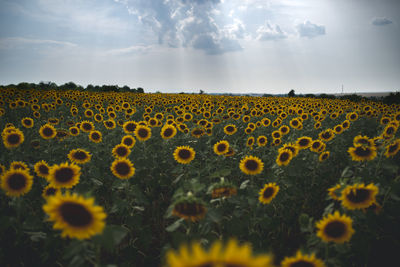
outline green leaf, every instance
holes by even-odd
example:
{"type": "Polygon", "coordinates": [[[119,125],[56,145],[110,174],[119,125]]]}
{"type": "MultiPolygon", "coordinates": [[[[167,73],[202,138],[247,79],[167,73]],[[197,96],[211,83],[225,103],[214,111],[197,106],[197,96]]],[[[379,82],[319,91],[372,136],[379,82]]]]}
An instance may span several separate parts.
{"type": "Polygon", "coordinates": [[[102,235],[97,236],[93,237],[93,240],[101,245],[108,250],[111,251],[115,248],[115,246],[119,245],[123,238],[128,234],[129,230],[126,228],[121,226],[113,225],[108,225],[104,230],[102,235]]]}
{"type": "Polygon", "coordinates": [[[179,219],[167,227],[166,226],[166,231],[169,232],[173,232],[179,228],[182,223],[184,219],[182,218],[179,219]]]}

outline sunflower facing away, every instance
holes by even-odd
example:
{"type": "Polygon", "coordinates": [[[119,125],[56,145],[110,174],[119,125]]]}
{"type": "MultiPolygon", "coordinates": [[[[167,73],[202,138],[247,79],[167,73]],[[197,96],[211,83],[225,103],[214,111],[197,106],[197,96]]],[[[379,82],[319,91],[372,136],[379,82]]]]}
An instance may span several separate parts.
{"type": "Polygon", "coordinates": [[[376,198],[375,198],[379,191],[378,187],[371,183],[366,186],[363,184],[359,184],[349,185],[345,187],[341,194],[340,198],[342,206],[350,210],[367,208],[376,202],[376,198]]]}
{"type": "Polygon", "coordinates": [[[132,163],[129,159],[125,158],[121,158],[114,160],[110,168],[112,172],[114,175],[115,176],[120,179],[128,179],[132,177],[135,173],[135,169],[132,163]]]}
{"type": "Polygon", "coordinates": [[[349,153],[353,161],[368,161],[373,160],[376,156],[377,155],[376,148],[373,146],[364,146],[359,144],[352,147],[351,146],[348,150],[348,154],[349,153]]]}
{"type": "Polygon", "coordinates": [[[317,231],[317,236],[321,238],[325,242],[329,242],[331,241],[337,243],[343,243],[349,241],[355,230],[352,227],[352,219],[346,215],[342,215],[337,211],[334,213],[324,217],[324,218],[316,223],[317,231]]]}
{"type": "Polygon", "coordinates": [[[315,254],[308,255],[306,254],[302,254],[299,250],[294,257],[285,257],[281,263],[281,267],[326,267],[325,263],[321,260],[315,257],[315,254]]]}
{"type": "Polygon", "coordinates": [[[102,207],[94,205],[94,198],[86,198],[67,192],[65,195],[57,194],[48,198],[47,203],[43,205],[43,209],[49,217],[48,220],[53,222],[53,228],[56,229],[62,230],[61,236],[64,238],[66,237],[80,239],[87,239],[102,232],[105,226],[105,221],[106,215],[102,207]]]}
{"type": "Polygon", "coordinates": [[[264,163],[258,157],[252,156],[245,156],[240,162],[239,167],[242,172],[249,175],[255,175],[261,173],[264,167],[264,163]]]}
{"type": "Polygon", "coordinates": [[[187,164],[191,162],[195,157],[195,153],[194,149],[188,146],[178,146],[173,153],[174,159],[179,163],[183,164],[187,164]]]}
{"type": "Polygon", "coordinates": [[[71,188],[77,184],[79,183],[81,172],[80,173],[81,168],[77,165],[73,164],[68,164],[70,163],[66,162],[59,165],[56,164],[51,167],[49,171],[49,176],[48,174],[47,179],[51,185],[57,188],[71,188]]]}
{"type": "Polygon", "coordinates": [[[221,140],[223,141],[220,141],[215,144],[214,143],[213,149],[214,153],[216,153],[218,155],[222,155],[226,154],[229,150],[229,142],[225,140],[221,140]]]}
{"type": "Polygon", "coordinates": [[[18,169],[16,170],[11,169],[7,171],[1,176],[1,186],[3,190],[5,190],[7,196],[13,196],[17,197],[25,194],[30,191],[33,183],[33,176],[29,175],[29,171],[25,170],[18,169]]]}
{"type": "Polygon", "coordinates": [[[218,240],[213,243],[208,251],[202,248],[199,242],[194,243],[190,246],[186,245],[182,245],[177,252],[171,249],[166,252],[166,261],[167,267],[203,267],[207,266],[212,267],[216,266],[221,267],[235,266],[252,267],[268,267],[273,266],[272,257],[267,254],[253,255],[251,245],[247,243],[243,244],[239,244],[237,240],[231,238],[224,246],[221,241],[218,240]]]}
{"type": "Polygon", "coordinates": [[[259,202],[263,204],[269,204],[272,200],[277,194],[280,188],[276,183],[267,183],[269,184],[265,184],[264,188],[260,190],[259,195],[259,202]]]}
{"type": "Polygon", "coordinates": [[[88,151],[81,149],[77,148],[79,149],[74,149],[70,151],[68,155],[68,159],[73,163],[80,164],[84,164],[90,161],[92,156],[88,151]]]}
{"type": "Polygon", "coordinates": [[[204,202],[190,194],[189,195],[179,199],[172,204],[173,207],[172,214],[179,217],[189,221],[195,222],[200,220],[203,219],[207,211],[207,209],[204,203],[204,202]]]}

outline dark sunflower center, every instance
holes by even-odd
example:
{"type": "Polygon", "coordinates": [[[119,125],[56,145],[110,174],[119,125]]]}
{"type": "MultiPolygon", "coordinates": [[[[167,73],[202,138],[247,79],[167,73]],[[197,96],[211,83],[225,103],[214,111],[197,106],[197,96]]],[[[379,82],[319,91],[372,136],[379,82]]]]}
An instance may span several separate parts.
{"type": "Polygon", "coordinates": [[[26,119],[25,121],[24,119],[24,124],[28,126],[30,126],[32,124],[31,121],[26,119]]]}
{"type": "Polygon", "coordinates": [[[145,138],[147,137],[149,133],[147,129],[145,129],[141,128],[140,130],[139,128],[138,134],[141,138],[145,138]]]}
{"type": "Polygon", "coordinates": [[[326,132],[322,134],[322,138],[327,139],[329,139],[331,137],[331,133],[330,132],[326,132]]]}
{"type": "Polygon", "coordinates": [[[230,126],[229,126],[225,129],[229,132],[233,132],[234,131],[234,127],[230,126]]]}
{"type": "Polygon", "coordinates": [[[312,263],[308,261],[303,260],[299,260],[295,262],[290,264],[290,267],[314,267],[316,266],[312,263]]]}
{"type": "Polygon", "coordinates": [[[126,148],[122,146],[119,146],[116,151],[116,153],[120,156],[125,156],[128,152],[126,148]]]}
{"type": "Polygon", "coordinates": [[[125,128],[127,129],[125,130],[132,132],[136,129],[136,125],[133,123],[128,123],[125,128]]]}
{"type": "Polygon", "coordinates": [[[113,123],[109,121],[107,121],[106,124],[107,127],[112,127],[113,125],[113,123]]]}
{"type": "Polygon", "coordinates": [[[278,133],[274,133],[274,138],[279,138],[280,136],[280,134],[278,133]]]}
{"type": "Polygon", "coordinates": [[[87,158],[87,154],[85,152],[81,151],[78,151],[74,153],[73,157],[76,159],[81,160],[85,160],[87,158]]]}
{"type": "Polygon", "coordinates": [[[279,158],[281,162],[285,162],[290,158],[289,153],[285,152],[284,152],[280,154],[279,158]]]}
{"type": "Polygon", "coordinates": [[[124,175],[128,175],[130,171],[130,166],[125,162],[118,162],[120,163],[116,164],[115,169],[118,174],[124,176],[124,175]]]}
{"type": "Polygon", "coordinates": [[[92,139],[95,140],[99,140],[100,139],[100,135],[96,132],[95,132],[91,134],[92,139]]]}
{"type": "Polygon", "coordinates": [[[92,214],[83,206],[81,204],[70,202],[64,202],[60,207],[60,213],[64,221],[71,225],[75,227],[83,227],[88,225],[92,222],[93,218],[92,214]]]}
{"type": "Polygon", "coordinates": [[[197,129],[193,131],[193,134],[196,135],[202,135],[203,133],[204,132],[200,129],[197,129]]]}
{"type": "Polygon", "coordinates": [[[44,128],[43,132],[44,136],[48,137],[53,135],[54,133],[54,132],[51,128],[45,127],[47,128],[44,128]]]}
{"type": "Polygon", "coordinates": [[[298,121],[292,121],[292,125],[295,126],[299,125],[298,124],[298,121]]]}
{"type": "Polygon", "coordinates": [[[369,143],[369,141],[365,139],[360,139],[359,138],[358,143],[368,145],[369,143]]]}
{"type": "Polygon", "coordinates": [[[73,128],[71,130],[72,135],[73,134],[77,134],[78,133],[77,129],[73,128]]]}
{"type": "Polygon", "coordinates": [[[167,128],[164,132],[164,136],[167,137],[168,137],[172,136],[173,132],[174,131],[170,128],[167,128]]]}
{"type": "Polygon", "coordinates": [[[284,133],[288,132],[287,131],[287,128],[285,127],[283,128],[281,128],[281,132],[284,133]]]}
{"type": "Polygon", "coordinates": [[[371,150],[367,147],[357,147],[355,151],[355,154],[360,157],[369,157],[367,156],[371,155],[371,150]]]}
{"type": "Polygon", "coordinates": [[[133,140],[131,138],[127,138],[123,140],[125,141],[123,143],[128,146],[131,146],[133,144],[133,140]]]}
{"type": "Polygon", "coordinates": [[[64,168],[61,168],[55,172],[55,177],[56,181],[60,182],[61,183],[65,183],[69,181],[73,178],[74,174],[73,170],[71,168],[67,167],[62,167],[64,168]]]}
{"type": "Polygon", "coordinates": [[[48,196],[52,195],[56,195],[55,194],[57,190],[54,188],[49,188],[47,189],[45,194],[48,196]]]}
{"type": "Polygon", "coordinates": [[[27,181],[25,176],[24,175],[19,173],[14,173],[16,174],[13,174],[9,177],[8,182],[9,187],[13,190],[18,190],[23,189],[26,185],[27,181]]]}
{"type": "Polygon", "coordinates": [[[336,126],[336,131],[339,132],[343,129],[342,128],[338,126],[337,128],[336,126]]]}
{"type": "Polygon", "coordinates": [[[321,158],[322,160],[326,160],[328,158],[328,154],[323,154],[321,158]]]}
{"type": "Polygon", "coordinates": [[[246,169],[251,170],[249,171],[253,171],[257,170],[257,169],[259,165],[257,161],[250,159],[252,160],[247,160],[245,164],[246,169]]]}
{"type": "Polygon", "coordinates": [[[350,116],[350,120],[351,118],[352,120],[356,118],[356,116],[357,115],[353,114],[350,116]]]}
{"type": "Polygon", "coordinates": [[[82,125],[83,129],[85,129],[87,131],[91,130],[92,128],[91,124],[87,123],[85,123],[82,125]]]}
{"type": "Polygon", "coordinates": [[[361,203],[368,199],[369,198],[371,193],[370,190],[366,189],[356,189],[355,192],[353,190],[347,195],[346,196],[347,199],[353,203],[361,203]]]}
{"type": "Polygon", "coordinates": [[[388,152],[391,153],[392,153],[398,149],[398,144],[396,143],[397,144],[390,145],[388,149],[388,152]]]}
{"type": "Polygon", "coordinates": [[[178,154],[179,156],[179,158],[186,160],[184,159],[189,159],[191,155],[191,152],[187,149],[181,149],[178,154]]]}
{"type": "Polygon", "coordinates": [[[344,223],[339,221],[332,221],[326,225],[324,231],[327,236],[334,238],[338,238],[344,235],[346,231],[346,227],[344,223]]]}
{"type": "Polygon", "coordinates": [[[308,145],[310,141],[307,139],[302,139],[299,141],[299,145],[302,146],[307,146],[308,145]]]}
{"type": "Polygon", "coordinates": [[[394,128],[393,127],[389,127],[386,129],[386,133],[389,135],[393,134],[394,130],[394,128]]]}
{"type": "Polygon", "coordinates": [[[271,197],[272,196],[274,192],[274,188],[270,187],[269,187],[264,190],[263,197],[267,199],[271,197]]]}
{"type": "Polygon", "coordinates": [[[312,144],[312,148],[316,149],[319,148],[320,144],[319,142],[316,142],[312,144]]]}
{"type": "Polygon", "coordinates": [[[9,135],[8,135],[7,139],[8,143],[12,144],[13,145],[18,144],[20,142],[21,138],[19,134],[14,133],[9,135]]]}
{"type": "Polygon", "coordinates": [[[221,152],[225,151],[227,147],[226,148],[226,144],[222,143],[223,144],[219,144],[217,147],[217,149],[220,153],[221,152]]]}
{"type": "Polygon", "coordinates": [[[346,128],[348,127],[348,123],[343,123],[343,127],[346,128]]]}
{"type": "Polygon", "coordinates": [[[253,139],[249,139],[247,143],[249,144],[247,145],[251,145],[255,142],[254,141],[253,139]]]}
{"type": "Polygon", "coordinates": [[[179,212],[181,214],[189,216],[196,216],[205,212],[205,209],[203,205],[196,203],[179,203],[175,206],[175,210],[179,212]]]}
{"type": "Polygon", "coordinates": [[[40,173],[43,174],[47,175],[49,172],[49,168],[45,165],[40,165],[39,168],[38,167],[40,173]]]}

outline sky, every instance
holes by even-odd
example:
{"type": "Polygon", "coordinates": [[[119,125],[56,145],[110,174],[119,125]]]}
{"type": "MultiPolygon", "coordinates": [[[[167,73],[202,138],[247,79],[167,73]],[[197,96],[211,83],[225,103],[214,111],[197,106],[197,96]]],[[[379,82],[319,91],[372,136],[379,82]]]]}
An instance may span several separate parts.
{"type": "Polygon", "coordinates": [[[72,81],[80,85],[127,85],[132,88],[142,87],[147,92],[198,92],[202,90],[207,93],[264,93],[275,94],[286,93],[293,89],[298,93],[341,93],[343,87],[344,93],[400,91],[400,0],[394,0],[61,0],[0,0],[0,84],[27,82],[53,81],[59,85],[72,81]]]}

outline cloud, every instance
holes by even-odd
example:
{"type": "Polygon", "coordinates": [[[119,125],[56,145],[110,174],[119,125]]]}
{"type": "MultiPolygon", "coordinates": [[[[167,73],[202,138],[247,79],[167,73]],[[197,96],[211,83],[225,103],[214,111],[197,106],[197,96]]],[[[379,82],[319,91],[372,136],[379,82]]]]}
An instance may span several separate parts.
{"type": "Polygon", "coordinates": [[[124,48],[112,49],[106,52],[107,54],[114,55],[118,55],[137,54],[145,54],[150,51],[152,47],[150,46],[141,45],[138,45],[134,46],[126,47],[124,48]]]}
{"type": "Polygon", "coordinates": [[[278,25],[271,25],[270,23],[266,22],[266,24],[262,26],[260,26],[257,30],[257,35],[256,39],[260,41],[264,41],[275,40],[283,39],[287,38],[287,34],[282,31],[278,25]]]}
{"type": "Polygon", "coordinates": [[[372,20],[371,24],[377,26],[383,26],[388,25],[393,23],[390,19],[383,17],[377,17],[372,20]]]}
{"type": "Polygon", "coordinates": [[[325,30],[325,26],[312,23],[310,21],[306,21],[306,22],[298,24],[296,27],[300,36],[300,37],[304,37],[313,38],[321,35],[325,35],[326,31],[325,30]]]}
{"type": "Polygon", "coordinates": [[[62,47],[77,47],[77,44],[72,43],[70,42],[66,42],[54,40],[40,39],[34,39],[19,37],[8,37],[6,38],[0,38],[0,48],[4,49],[17,48],[28,46],[36,45],[37,46],[50,46],[55,47],[53,46],[62,47]]]}
{"type": "Polygon", "coordinates": [[[114,0],[117,2],[123,4],[127,7],[129,13],[137,17],[140,22],[148,27],[156,34],[159,44],[165,44],[171,47],[188,47],[204,51],[205,53],[214,55],[242,49],[238,40],[244,37],[244,24],[237,20],[230,24],[225,25],[217,20],[217,16],[221,15],[219,8],[220,0],[155,0],[151,1],[145,0],[114,0]]]}

